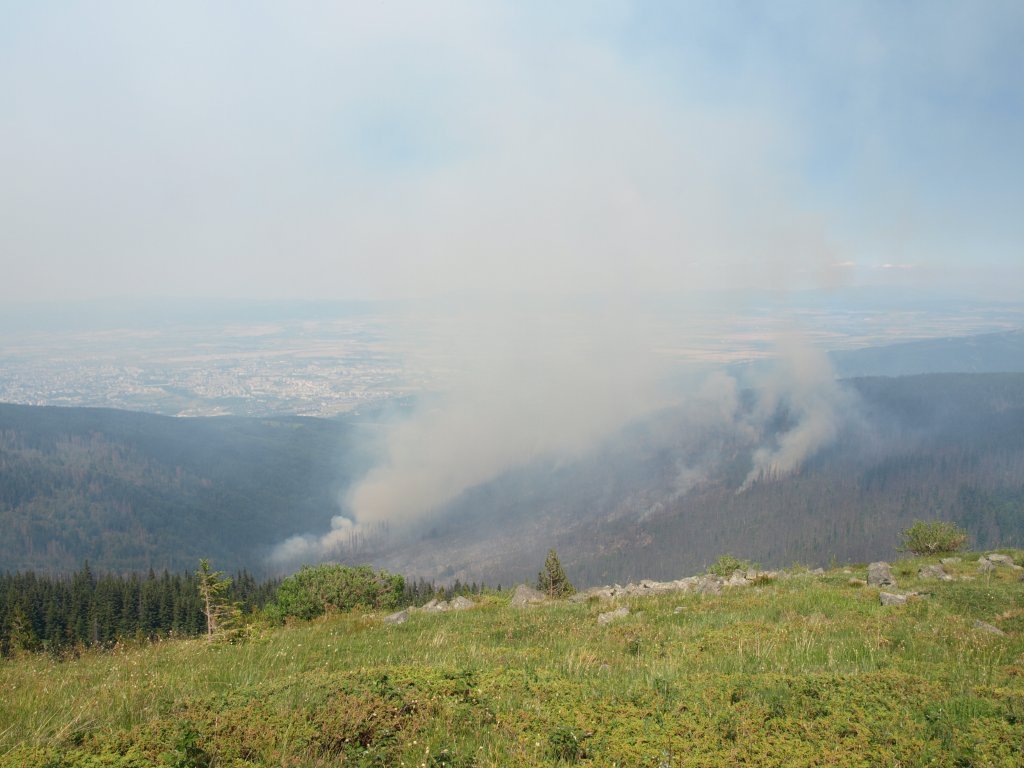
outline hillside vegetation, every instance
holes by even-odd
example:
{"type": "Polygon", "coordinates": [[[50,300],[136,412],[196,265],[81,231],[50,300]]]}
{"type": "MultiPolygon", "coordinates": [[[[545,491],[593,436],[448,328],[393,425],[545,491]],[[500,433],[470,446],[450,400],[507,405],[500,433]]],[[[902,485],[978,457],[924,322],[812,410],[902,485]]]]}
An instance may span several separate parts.
{"type": "MultiPolygon", "coordinates": [[[[974,547],[1024,546],[1024,374],[955,374],[848,380],[841,384],[843,406],[833,409],[835,439],[807,457],[795,472],[758,481],[738,493],[751,469],[752,451],[781,439],[794,417],[781,405],[760,443],[749,443],[742,428],[705,418],[704,407],[685,403],[635,423],[570,462],[539,459],[472,488],[415,523],[393,525],[350,550],[342,546],[328,557],[434,580],[507,584],[536,576],[528,554],[555,547],[578,586],[642,578],[666,578],[705,567],[718,553],[727,552],[774,567],[798,560],[815,564],[892,556],[898,531],[920,517],[954,520],[967,529],[974,547]]],[[[200,556],[229,571],[245,568],[258,577],[291,571],[303,563],[268,563],[273,546],[297,534],[326,534],[349,488],[372,463],[373,426],[312,419],[177,419],[117,411],[0,405],[0,570],[76,571],[85,559],[97,570],[118,572],[192,569],[200,556]]],[[[747,391],[739,420],[756,410],[756,398],[747,391]]]]}
{"type": "Polygon", "coordinates": [[[878,588],[863,585],[866,567],[837,568],[820,575],[798,569],[718,594],[670,594],[611,602],[597,599],[514,608],[505,595],[482,598],[472,609],[445,613],[412,612],[403,624],[388,624],[381,613],[347,613],[267,631],[238,645],[192,640],[124,647],[67,661],[33,655],[0,663],[0,764],[2,768],[170,766],[609,766],[966,766],[1020,766],[1024,752],[1024,586],[1011,566],[987,567],[965,554],[959,563],[945,565],[955,581],[920,580],[919,568],[938,559],[898,560],[892,568],[901,590],[922,593],[902,606],[881,606],[878,588]],[[601,625],[597,616],[623,604],[632,611],[601,625]]]}
{"type": "Polygon", "coordinates": [[[199,557],[209,557],[228,570],[247,568],[261,574],[268,551],[297,526],[319,526],[336,510],[337,494],[357,468],[347,455],[351,426],[335,421],[294,417],[263,419],[232,417],[182,419],[105,409],[38,407],[0,404],[0,526],[6,532],[0,541],[0,569],[71,573],[86,560],[103,572],[193,569],[199,557]]]}

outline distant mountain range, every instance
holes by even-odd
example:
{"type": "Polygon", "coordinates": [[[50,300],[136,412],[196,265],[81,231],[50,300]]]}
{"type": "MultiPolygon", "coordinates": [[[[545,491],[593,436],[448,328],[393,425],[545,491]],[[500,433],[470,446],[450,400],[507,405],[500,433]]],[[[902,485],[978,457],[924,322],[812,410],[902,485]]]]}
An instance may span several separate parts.
{"type": "MultiPolygon", "coordinates": [[[[780,401],[751,437],[752,414],[762,406],[753,392],[744,393],[732,422],[709,421],[698,406],[667,409],[631,426],[572,462],[535,461],[470,490],[410,528],[390,531],[337,553],[338,559],[436,579],[506,583],[535,577],[549,547],[556,547],[571,578],[582,584],[674,577],[700,568],[727,552],[771,566],[857,559],[893,551],[899,530],[916,518],[943,517],[965,524],[978,547],[1024,544],[1024,373],[972,373],[860,378],[844,381],[829,412],[829,437],[792,467],[749,478],[756,451],[788,446],[808,419],[797,402],[780,401]]],[[[96,570],[193,569],[199,557],[210,557],[220,569],[246,568],[260,576],[280,570],[267,559],[275,546],[294,533],[326,533],[346,488],[369,468],[373,425],[306,418],[249,418],[179,419],[111,410],[0,405],[0,570],[74,571],[87,559],[96,570]]],[[[953,341],[921,342],[837,355],[836,365],[851,371],[937,364],[991,368],[997,359],[1020,362],[1020,332],[953,341]]]]}

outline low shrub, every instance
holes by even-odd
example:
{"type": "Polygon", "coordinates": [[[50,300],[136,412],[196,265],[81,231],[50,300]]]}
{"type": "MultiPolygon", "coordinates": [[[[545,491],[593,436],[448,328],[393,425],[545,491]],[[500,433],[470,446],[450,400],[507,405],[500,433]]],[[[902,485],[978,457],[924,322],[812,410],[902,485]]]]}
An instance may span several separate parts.
{"type": "Polygon", "coordinates": [[[962,548],[967,539],[967,533],[955,523],[944,521],[923,521],[917,520],[908,528],[901,532],[903,543],[899,551],[908,551],[917,555],[929,555],[955,552],[962,548]]]}

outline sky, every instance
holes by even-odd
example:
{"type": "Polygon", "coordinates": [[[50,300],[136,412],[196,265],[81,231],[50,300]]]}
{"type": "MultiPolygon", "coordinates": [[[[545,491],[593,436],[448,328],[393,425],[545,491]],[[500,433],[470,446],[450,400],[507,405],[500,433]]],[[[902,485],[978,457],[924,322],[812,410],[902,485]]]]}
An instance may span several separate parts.
{"type": "Polygon", "coordinates": [[[1019,2],[617,2],[257,2],[0,2],[0,302],[158,296],[279,299],[372,299],[510,296],[636,296],[721,290],[822,290],[872,285],[1018,301],[1024,273],[1024,5],[1019,2]]]}

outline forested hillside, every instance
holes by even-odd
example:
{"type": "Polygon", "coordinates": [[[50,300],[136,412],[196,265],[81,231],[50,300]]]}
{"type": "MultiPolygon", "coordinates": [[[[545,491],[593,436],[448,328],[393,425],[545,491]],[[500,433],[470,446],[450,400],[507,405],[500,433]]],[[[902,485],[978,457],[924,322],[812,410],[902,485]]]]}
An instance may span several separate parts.
{"type": "MultiPolygon", "coordinates": [[[[634,424],[575,461],[538,461],[464,492],[449,505],[356,550],[339,549],[330,556],[351,564],[369,563],[415,578],[496,584],[532,581],[549,547],[556,547],[570,577],[581,586],[640,578],[668,578],[699,570],[725,551],[770,566],[852,560],[891,553],[899,531],[917,518],[948,518],[963,524],[977,547],[1024,545],[1024,374],[960,374],[848,380],[833,413],[835,437],[806,457],[796,470],[746,484],[754,447],[736,425],[701,419],[701,409],[683,405],[634,424]]],[[[347,485],[368,467],[366,453],[351,448],[365,438],[352,425],[309,419],[175,419],[114,411],[0,406],[0,569],[74,573],[86,559],[101,571],[190,570],[200,557],[210,557],[218,568],[267,574],[270,549],[292,535],[326,533],[347,485]]],[[[760,441],[778,445],[796,418],[781,404],[760,441]]],[[[744,395],[740,415],[756,407],[756,398],[744,395]]]]}
{"type": "Polygon", "coordinates": [[[276,419],[217,418],[179,419],[113,410],[0,405],[0,569],[72,573],[87,559],[103,571],[193,570],[199,557],[210,557],[220,568],[261,570],[267,551],[296,525],[319,526],[337,507],[337,494],[356,468],[346,451],[352,427],[339,422],[295,417],[276,419]]]}
{"type": "MultiPolygon", "coordinates": [[[[893,555],[898,532],[917,518],[955,519],[968,529],[976,547],[1019,546],[1024,542],[1024,374],[957,374],[851,380],[843,383],[846,409],[838,414],[836,438],[790,475],[763,479],[740,491],[751,462],[750,449],[735,433],[695,423],[693,415],[674,409],[623,432],[594,455],[571,465],[538,465],[524,468],[464,494],[447,512],[426,523],[418,541],[393,545],[380,563],[441,578],[475,578],[485,570],[490,579],[505,583],[530,577],[545,549],[555,545],[571,578],[584,585],[644,578],[671,578],[703,568],[725,551],[775,567],[798,561],[816,565],[893,555]]],[[[788,418],[783,408],[775,420],[782,430],[788,418]]]]}

